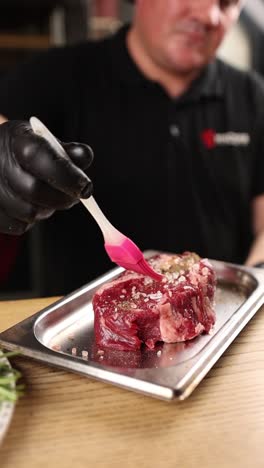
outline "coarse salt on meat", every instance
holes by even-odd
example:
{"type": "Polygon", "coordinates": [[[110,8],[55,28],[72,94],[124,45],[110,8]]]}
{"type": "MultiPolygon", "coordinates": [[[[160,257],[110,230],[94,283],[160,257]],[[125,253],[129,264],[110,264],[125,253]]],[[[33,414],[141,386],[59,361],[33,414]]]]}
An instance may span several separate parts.
{"type": "Polygon", "coordinates": [[[161,281],[155,281],[150,278],[131,271],[125,271],[119,275],[117,279],[104,285],[98,289],[93,298],[93,306],[95,314],[94,328],[97,345],[101,348],[107,348],[121,350],[138,350],[143,343],[152,350],[158,341],[169,343],[190,340],[204,332],[209,333],[215,322],[214,299],[216,284],[216,276],[212,266],[207,259],[201,259],[197,254],[186,252],[181,255],[162,254],[153,256],[148,261],[153,269],[165,276],[161,281]]]}

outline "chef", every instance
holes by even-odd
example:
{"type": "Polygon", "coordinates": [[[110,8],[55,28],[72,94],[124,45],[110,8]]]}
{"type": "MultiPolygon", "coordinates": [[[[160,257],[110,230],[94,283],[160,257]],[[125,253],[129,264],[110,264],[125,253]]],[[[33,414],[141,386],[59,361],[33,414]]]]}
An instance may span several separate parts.
{"type": "Polygon", "coordinates": [[[3,123],[0,128],[0,233],[27,236],[30,231],[38,229],[40,247],[38,257],[43,295],[67,293],[107,270],[111,265],[104,250],[102,236],[95,222],[78,202],[80,197],[87,198],[92,192],[103,210],[113,224],[137,243],[141,249],[155,249],[174,252],[193,251],[204,257],[251,265],[264,262],[264,82],[256,73],[240,71],[215,58],[216,52],[226,34],[238,18],[243,4],[239,0],[134,0],[133,20],[114,35],[102,40],[49,50],[21,66],[3,79],[0,84],[0,111],[3,123]],[[37,116],[63,144],[69,161],[62,160],[46,141],[32,132],[29,122],[30,116],[37,116]]]}

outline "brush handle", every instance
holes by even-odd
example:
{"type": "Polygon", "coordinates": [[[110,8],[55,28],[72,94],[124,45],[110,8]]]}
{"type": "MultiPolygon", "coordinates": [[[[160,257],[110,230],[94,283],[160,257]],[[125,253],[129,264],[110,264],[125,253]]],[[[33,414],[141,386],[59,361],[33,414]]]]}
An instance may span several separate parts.
{"type": "Polygon", "coordinates": [[[92,195],[87,199],[82,199],[80,200],[93,217],[99,226],[102,232],[104,237],[105,243],[110,244],[118,244],[123,241],[124,237],[108,220],[103,213],[92,195]]]}
{"type": "MultiPolygon", "coordinates": [[[[101,210],[92,195],[87,199],[80,199],[80,200],[93,217],[99,226],[102,232],[104,239],[107,244],[115,244],[120,243],[124,240],[124,236],[110,223],[101,210]]],[[[47,140],[54,150],[58,153],[63,157],[68,157],[64,149],[56,138],[40,120],[35,117],[30,117],[30,123],[32,128],[35,133],[47,140]]]]}

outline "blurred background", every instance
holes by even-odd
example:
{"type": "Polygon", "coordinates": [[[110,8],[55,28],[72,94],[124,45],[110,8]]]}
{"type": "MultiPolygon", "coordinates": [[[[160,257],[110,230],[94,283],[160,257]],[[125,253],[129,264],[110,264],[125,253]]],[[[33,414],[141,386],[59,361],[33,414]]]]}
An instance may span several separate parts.
{"type": "MultiPolygon", "coordinates": [[[[82,41],[88,38],[95,40],[113,33],[123,24],[130,20],[133,6],[127,2],[122,0],[1,0],[0,5],[0,77],[21,62],[28,59],[33,54],[46,49],[82,41]]],[[[26,234],[17,242],[8,236],[0,235],[0,299],[34,297],[42,295],[39,255],[41,230],[37,228],[26,234]]],[[[241,15],[240,20],[226,38],[218,52],[219,56],[237,67],[244,69],[254,69],[264,76],[264,56],[262,52],[264,41],[264,0],[248,0],[241,15]]]]}

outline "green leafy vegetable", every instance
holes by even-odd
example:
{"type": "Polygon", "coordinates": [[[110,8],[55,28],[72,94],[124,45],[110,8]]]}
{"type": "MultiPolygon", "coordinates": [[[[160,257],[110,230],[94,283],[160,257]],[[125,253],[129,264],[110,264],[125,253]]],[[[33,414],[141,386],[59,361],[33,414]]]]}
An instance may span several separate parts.
{"type": "Polygon", "coordinates": [[[10,352],[4,353],[0,351],[0,404],[5,401],[15,402],[23,393],[24,386],[16,384],[17,380],[21,377],[21,373],[18,371],[10,367],[3,358],[4,357],[9,358],[20,353],[17,352],[10,352]]]}

